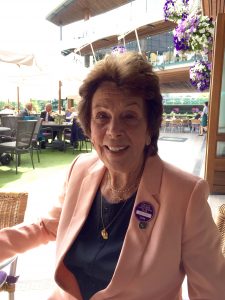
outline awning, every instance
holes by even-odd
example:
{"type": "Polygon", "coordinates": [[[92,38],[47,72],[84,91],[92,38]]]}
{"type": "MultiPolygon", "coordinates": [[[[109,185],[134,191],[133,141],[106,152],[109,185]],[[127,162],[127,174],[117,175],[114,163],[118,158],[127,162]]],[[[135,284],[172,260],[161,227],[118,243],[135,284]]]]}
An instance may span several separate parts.
{"type": "Polygon", "coordinates": [[[108,36],[97,36],[94,40],[94,38],[88,40],[84,39],[81,43],[79,47],[70,47],[70,49],[66,49],[61,52],[69,53],[74,52],[81,55],[93,55],[92,47],[95,53],[97,50],[109,48],[118,45],[119,43],[121,44],[136,40],[137,38],[135,31],[136,30],[139,40],[144,38],[148,36],[152,36],[173,30],[175,27],[175,23],[168,21],[163,20],[152,23],[146,24],[136,28],[135,27],[130,29],[129,32],[120,33],[108,36]]]}
{"type": "Polygon", "coordinates": [[[91,16],[92,17],[106,12],[119,7],[128,3],[128,0],[75,0],[77,1],[71,0],[66,0],[59,6],[50,13],[46,18],[49,21],[53,23],[58,26],[64,26],[80,20],[87,19],[91,16]]]}
{"type": "Polygon", "coordinates": [[[33,54],[29,54],[17,53],[9,51],[3,50],[0,49],[0,62],[10,63],[15,64],[20,66],[21,65],[31,66],[35,64],[35,59],[33,54]]]}

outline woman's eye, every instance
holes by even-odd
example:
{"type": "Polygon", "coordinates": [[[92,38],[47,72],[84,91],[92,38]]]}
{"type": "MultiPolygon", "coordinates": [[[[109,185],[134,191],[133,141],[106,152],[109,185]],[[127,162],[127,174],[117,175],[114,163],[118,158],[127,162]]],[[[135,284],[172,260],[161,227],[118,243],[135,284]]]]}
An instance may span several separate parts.
{"type": "Polygon", "coordinates": [[[105,112],[99,112],[97,113],[95,118],[99,120],[105,120],[109,117],[108,116],[105,112]]]}
{"type": "Polygon", "coordinates": [[[125,114],[125,118],[130,119],[134,118],[135,116],[131,114],[127,114],[126,116],[125,114]]]}
{"type": "Polygon", "coordinates": [[[132,114],[128,113],[130,114],[126,114],[125,113],[124,118],[128,120],[133,120],[137,119],[137,116],[134,114],[132,114]]]}

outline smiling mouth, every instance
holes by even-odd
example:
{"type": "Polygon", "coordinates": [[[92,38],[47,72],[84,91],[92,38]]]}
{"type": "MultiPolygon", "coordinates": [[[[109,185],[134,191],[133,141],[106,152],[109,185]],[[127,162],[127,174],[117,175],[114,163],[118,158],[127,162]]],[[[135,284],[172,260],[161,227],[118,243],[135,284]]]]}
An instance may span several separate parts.
{"type": "Polygon", "coordinates": [[[105,146],[110,152],[117,153],[125,150],[129,147],[127,146],[115,147],[105,146]]]}

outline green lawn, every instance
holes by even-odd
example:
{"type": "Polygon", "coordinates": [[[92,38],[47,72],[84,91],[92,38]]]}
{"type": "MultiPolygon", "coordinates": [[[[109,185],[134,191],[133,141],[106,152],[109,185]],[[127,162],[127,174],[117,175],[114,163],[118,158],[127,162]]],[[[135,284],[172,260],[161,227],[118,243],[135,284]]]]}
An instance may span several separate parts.
{"type": "MultiPolygon", "coordinates": [[[[61,173],[68,169],[68,167],[76,156],[81,152],[76,150],[74,154],[72,149],[68,149],[64,152],[49,148],[41,150],[40,157],[40,163],[38,163],[37,158],[36,152],[34,150],[34,161],[35,169],[32,168],[32,166],[29,154],[23,154],[21,157],[21,164],[18,168],[18,174],[16,174],[15,169],[15,163],[13,160],[8,166],[4,166],[0,165],[0,189],[5,189],[13,191],[22,190],[30,190],[32,184],[40,181],[47,181],[50,179],[54,182],[54,177],[58,177],[61,173]]],[[[81,151],[84,153],[86,151],[81,151]]]]}

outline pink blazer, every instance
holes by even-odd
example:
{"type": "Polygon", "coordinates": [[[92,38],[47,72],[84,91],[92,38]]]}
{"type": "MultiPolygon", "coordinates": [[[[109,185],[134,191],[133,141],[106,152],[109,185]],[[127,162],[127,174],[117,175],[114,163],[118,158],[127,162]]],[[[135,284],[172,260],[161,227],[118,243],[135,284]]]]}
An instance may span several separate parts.
{"type": "MultiPolygon", "coordinates": [[[[138,220],[133,211],[119,259],[113,277],[107,288],[93,295],[91,300],[180,300],[180,289],[186,273],[188,278],[189,296],[191,300],[225,300],[225,261],[220,248],[220,239],[219,234],[211,215],[211,211],[207,203],[208,191],[207,183],[202,179],[182,171],[162,161],[158,156],[147,158],[145,167],[135,201],[134,208],[141,202],[148,202],[154,207],[155,213],[145,229],[140,229],[138,220]]],[[[51,211],[49,216],[31,225],[23,224],[12,229],[5,229],[0,232],[0,260],[56,239],[56,265],[55,278],[58,288],[53,293],[49,300],[82,300],[76,280],[62,262],[66,253],[82,227],[86,219],[105,170],[104,166],[95,153],[80,155],[73,163],[71,167],[58,203],[51,211]]]]}

